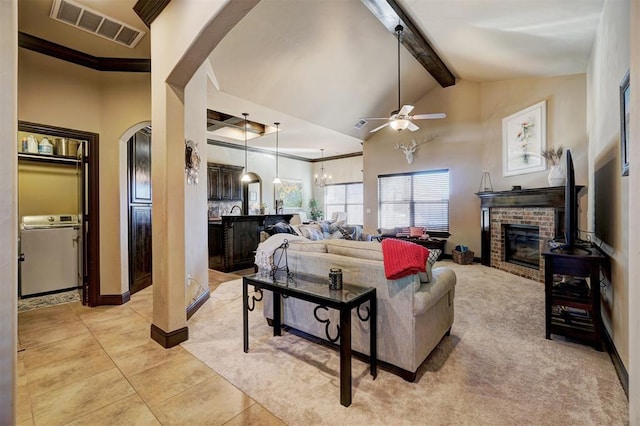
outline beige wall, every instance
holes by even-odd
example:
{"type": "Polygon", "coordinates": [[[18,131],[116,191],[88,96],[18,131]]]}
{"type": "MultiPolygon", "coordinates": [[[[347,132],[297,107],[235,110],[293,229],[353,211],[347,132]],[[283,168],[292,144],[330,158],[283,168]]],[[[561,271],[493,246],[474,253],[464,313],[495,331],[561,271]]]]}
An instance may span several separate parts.
{"type": "Polygon", "coordinates": [[[459,244],[465,244],[480,256],[480,202],[475,194],[478,190],[483,171],[489,171],[494,191],[508,190],[514,185],[520,185],[524,188],[548,187],[547,171],[502,178],[502,118],[546,99],[547,103],[548,146],[562,146],[573,149],[577,183],[587,185],[586,93],[585,75],[574,76],[500,81],[481,84],[467,81],[458,81],[454,87],[434,89],[418,102],[414,111],[447,112],[447,119],[419,122],[420,130],[413,133],[401,132],[400,137],[389,129],[384,129],[367,141],[364,146],[365,204],[365,228],[372,230],[377,228],[377,175],[381,174],[446,168],[450,170],[451,188],[450,211],[450,231],[452,235],[448,240],[447,251],[459,244]],[[408,165],[404,155],[393,148],[398,142],[408,144],[413,139],[420,143],[412,165],[408,165]]]}
{"type": "MultiPolygon", "coordinates": [[[[18,236],[17,197],[17,146],[14,142],[17,131],[17,100],[18,36],[17,0],[0,1],[0,50],[2,58],[0,62],[0,133],[0,201],[0,234],[3,242],[0,246],[0,424],[17,424],[17,417],[17,323],[17,240],[18,236]]],[[[24,383],[21,391],[28,392],[24,383]]]]}
{"type": "Polygon", "coordinates": [[[595,198],[605,196],[607,204],[606,213],[610,216],[605,219],[611,226],[611,235],[602,247],[611,258],[611,283],[602,289],[603,307],[603,318],[607,329],[625,366],[629,369],[629,330],[628,326],[629,294],[628,266],[629,222],[628,208],[629,178],[621,176],[620,165],[620,146],[619,85],[630,64],[629,53],[630,40],[629,13],[630,4],[628,0],[606,1],[604,11],[589,64],[587,89],[588,97],[588,119],[587,126],[589,137],[589,230],[595,230],[594,206],[604,201],[595,198]],[[595,188],[605,184],[607,188],[595,188]]]}
{"type": "Polygon", "coordinates": [[[185,99],[190,100],[185,105],[184,117],[185,127],[185,139],[190,140],[196,143],[201,160],[198,183],[188,184],[187,179],[183,179],[185,188],[185,202],[183,206],[186,226],[185,239],[185,270],[186,276],[185,309],[193,303],[208,289],[208,238],[202,238],[208,234],[208,225],[206,212],[208,207],[207,200],[206,160],[207,156],[206,128],[202,123],[206,123],[207,97],[207,79],[206,66],[202,65],[185,88],[185,99]]]}
{"type": "MultiPolygon", "coordinates": [[[[629,280],[629,291],[627,304],[629,316],[629,364],[628,368],[630,387],[629,395],[630,425],[640,425],[640,310],[635,305],[640,298],[640,283],[637,279],[629,280]]],[[[640,187],[640,160],[640,93],[635,89],[631,94],[631,115],[630,138],[631,142],[629,148],[630,164],[635,165],[630,169],[628,188],[635,188],[640,187]]],[[[640,276],[640,251],[640,217],[637,213],[640,209],[640,190],[629,191],[629,204],[628,213],[631,238],[629,238],[629,259],[637,260],[629,263],[628,277],[636,277],[640,276]]],[[[630,83],[631,87],[640,87],[640,2],[635,1],[631,3],[630,24],[630,48],[631,76],[630,83]]]]}
{"type": "Polygon", "coordinates": [[[126,153],[126,147],[120,140],[123,133],[136,124],[150,120],[151,103],[150,90],[150,77],[148,73],[106,73],[93,70],[23,49],[19,49],[18,116],[20,120],[98,133],[100,152],[99,170],[100,190],[100,264],[101,294],[121,294],[128,290],[127,274],[122,274],[123,262],[123,252],[126,248],[126,228],[121,211],[126,211],[126,178],[126,165],[121,162],[122,152],[126,153]]]}
{"type": "Polygon", "coordinates": [[[452,235],[448,240],[447,251],[451,250],[456,244],[464,244],[480,255],[480,238],[479,225],[480,221],[479,200],[474,194],[478,189],[483,167],[480,159],[483,153],[482,133],[480,123],[480,84],[460,80],[455,86],[444,89],[434,89],[416,104],[414,109],[415,113],[446,112],[448,118],[441,120],[422,120],[418,123],[420,130],[412,133],[405,131],[398,133],[389,128],[384,128],[364,143],[364,227],[369,232],[378,228],[377,177],[382,174],[441,169],[449,169],[451,186],[450,209],[450,231],[452,235]],[[413,164],[409,165],[403,152],[394,148],[397,143],[410,144],[412,139],[419,144],[414,156],[413,164]]]}
{"type": "Polygon", "coordinates": [[[50,164],[44,165],[40,163],[22,161],[18,166],[18,216],[21,220],[22,216],[31,215],[62,214],[78,214],[78,177],[75,167],[68,165],[50,164]]]}

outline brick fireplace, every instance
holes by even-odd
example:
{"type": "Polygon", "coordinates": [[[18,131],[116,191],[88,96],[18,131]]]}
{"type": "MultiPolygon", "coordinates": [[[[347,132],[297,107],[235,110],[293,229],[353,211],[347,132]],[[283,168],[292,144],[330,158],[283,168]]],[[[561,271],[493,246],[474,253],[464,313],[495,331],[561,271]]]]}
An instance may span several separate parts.
{"type": "Polygon", "coordinates": [[[491,250],[491,261],[490,266],[521,276],[529,278],[537,281],[544,282],[544,259],[539,255],[549,239],[555,238],[556,218],[556,209],[552,208],[520,207],[507,208],[502,207],[492,209],[490,214],[491,250]],[[538,230],[538,250],[539,262],[537,267],[527,266],[508,261],[505,255],[505,227],[509,225],[527,225],[538,230]]]}
{"type": "MultiPolygon", "coordinates": [[[[540,254],[549,240],[562,235],[564,216],[564,187],[548,187],[531,189],[494,192],[481,192],[476,194],[481,200],[481,259],[483,265],[494,267],[501,270],[544,283],[544,259],[540,254]],[[505,237],[508,233],[511,239],[521,238],[516,245],[527,258],[523,260],[521,255],[511,256],[506,252],[509,244],[505,244],[505,237]],[[507,232],[510,227],[517,232],[507,232]],[[537,248],[534,244],[537,232],[537,248]]],[[[511,246],[510,251],[515,250],[511,246]]]]}

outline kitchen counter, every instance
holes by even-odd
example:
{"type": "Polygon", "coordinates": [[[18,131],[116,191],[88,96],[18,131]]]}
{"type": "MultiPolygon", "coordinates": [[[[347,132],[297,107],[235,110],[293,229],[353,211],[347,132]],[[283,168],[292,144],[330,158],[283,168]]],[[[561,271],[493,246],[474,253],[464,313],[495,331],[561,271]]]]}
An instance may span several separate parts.
{"type": "Polygon", "coordinates": [[[255,254],[259,241],[260,232],[269,226],[282,221],[289,223],[293,214],[276,214],[274,215],[224,215],[220,217],[209,218],[209,268],[228,272],[251,267],[254,263],[255,254]]]}

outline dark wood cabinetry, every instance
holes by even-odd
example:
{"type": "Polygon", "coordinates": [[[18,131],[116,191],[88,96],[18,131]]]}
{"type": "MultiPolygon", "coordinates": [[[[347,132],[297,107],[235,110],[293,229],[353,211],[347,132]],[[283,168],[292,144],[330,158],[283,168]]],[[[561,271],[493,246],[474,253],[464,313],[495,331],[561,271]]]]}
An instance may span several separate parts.
{"type": "Polygon", "coordinates": [[[553,250],[549,248],[543,252],[545,263],[545,314],[546,338],[550,339],[552,334],[564,336],[590,344],[598,350],[602,351],[602,325],[600,303],[600,274],[607,258],[595,247],[590,246],[583,248],[573,248],[553,250]]]}
{"type": "Polygon", "coordinates": [[[224,265],[224,236],[222,223],[209,223],[208,230],[208,241],[209,259],[208,263],[210,269],[225,270],[224,265]]]}
{"type": "Polygon", "coordinates": [[[242,200],[242,188],[241,179],[243,168],[238,166],[225,165],[209,163],[207,167],[208,195],[208,200],[213,200],[238,201],[242,200]]]}
{"type": "Polygon", "coordinates": [[[223,216],[221,220],[209,223],[208,239],[209,245],[209,268],[229,272],[254,266],[255,252],[259,243],[260,233],[266,227],[281,221],[289,223],[292,215],[265,215],[223,216]]]}

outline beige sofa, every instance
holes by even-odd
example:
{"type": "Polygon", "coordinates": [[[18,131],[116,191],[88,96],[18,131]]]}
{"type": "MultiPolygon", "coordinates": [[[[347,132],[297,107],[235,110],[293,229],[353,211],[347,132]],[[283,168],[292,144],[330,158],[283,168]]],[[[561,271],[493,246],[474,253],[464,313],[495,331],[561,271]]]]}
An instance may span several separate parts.
{"type": "MultiPolygon", "coordinates": [[[[294,240],[289,242],[288,255],[288,266],[293,273],[305,273],[327,277],[330,268],[342,268],[344,282],[376,288],[378,305],[377,332],[377,345],[378,359],[389,366],[391,371],[412,382],[418,368],[444,336],[449,334],[454,318],[454,300],[456,277],[452,270],[444,267],[433,268],[430,282],[422,282],[418,273],[395,280],[386,280],[381,245],[377,242],[338,240],[307,241],[294,240]]],[[[326,340],[325,325],[314,318],[314,305],[304,301],[288,298],[283,300],[283,323],[290,327],[326,340]]],[[[352,350],[369,355],[369,323],[360,321],[355,310],[352,314],[352,350]]],[[[273,319],[271,292],[265,292],[263,309],[266,319],[273,319]]],[[[330,309],[331,324],[339,324],[339,313],[330,309]]],[[[336,329],[331,329],[333,336],[336,329]]]]}

